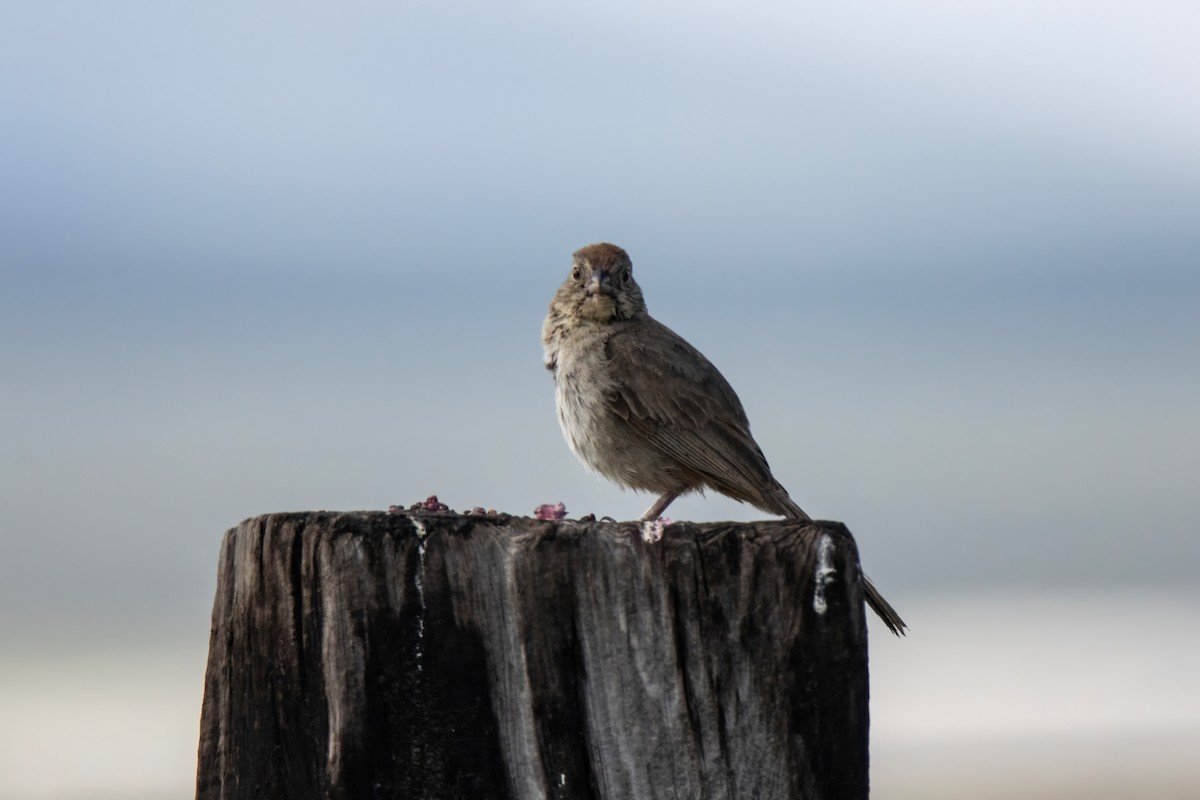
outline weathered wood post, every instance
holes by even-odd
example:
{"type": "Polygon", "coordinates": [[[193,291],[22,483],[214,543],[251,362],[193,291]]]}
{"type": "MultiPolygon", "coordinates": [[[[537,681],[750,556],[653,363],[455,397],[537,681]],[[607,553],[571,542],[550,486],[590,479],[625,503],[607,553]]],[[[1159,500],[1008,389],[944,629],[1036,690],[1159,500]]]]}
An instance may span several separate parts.
{"type": "Polygon", "coordinates": [[[342,798],[549,798],[590,800],[804,798],[851,800],[868,796],[868,689],[865,621],[855,544],[841,523],[785,521],[670,525],[659,542],[645,539],[639,523],[550,522],[506,516],[316,512],[266,515],[229,530],[222,545],[201,724],[197,794],[200,800],[342,798]]]}

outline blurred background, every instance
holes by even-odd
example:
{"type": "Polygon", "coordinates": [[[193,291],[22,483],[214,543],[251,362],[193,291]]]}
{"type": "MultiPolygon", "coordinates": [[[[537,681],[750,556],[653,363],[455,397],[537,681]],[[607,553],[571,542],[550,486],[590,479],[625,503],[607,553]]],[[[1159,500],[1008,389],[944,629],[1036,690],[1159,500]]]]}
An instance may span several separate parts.
{"type": "MultiPolygon", "coordinates": [[[[1200,741],[1200,543],[1200,47],[1200,6],[1169,0],[1129,2],[646,3],[171,3],[10,2],[0,10],[0,798],[187,798],[193,791],[199,708],[219,542],[226,528],[263,511],[384,508],[437,494],[454,509],[482,505],[520,514],[561,499],[572,513],[634,518],[651,502],[586,474],[561,439],[539,344],[541,318],[577,247],[605,239],[628,249],[652,313],[702,349],[737,389],[775,473],[808,512],[850,524],[867,570],[913,628],[906,641],[872,628],[873,782],[876,797],[1195,797],[1200,741]]],[[[759,512],[716,496],[674,504],[674,519],[753,519],[759,512]]]]}

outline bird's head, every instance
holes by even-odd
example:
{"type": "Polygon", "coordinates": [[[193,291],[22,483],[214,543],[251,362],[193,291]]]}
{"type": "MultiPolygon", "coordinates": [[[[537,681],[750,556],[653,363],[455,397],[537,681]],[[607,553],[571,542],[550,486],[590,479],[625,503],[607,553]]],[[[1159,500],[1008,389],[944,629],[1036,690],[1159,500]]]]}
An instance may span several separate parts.
{"type": "Polygon", "coordinates": [[[553,304],[561,313],[596,322],[606,322],[630,319],[645,311],[645,304],[640,288],[632,277],[632,265],[628,254],[620,247],[605,242],[582,248],[574,253],[571,270],[555,297],[553,304]]]}

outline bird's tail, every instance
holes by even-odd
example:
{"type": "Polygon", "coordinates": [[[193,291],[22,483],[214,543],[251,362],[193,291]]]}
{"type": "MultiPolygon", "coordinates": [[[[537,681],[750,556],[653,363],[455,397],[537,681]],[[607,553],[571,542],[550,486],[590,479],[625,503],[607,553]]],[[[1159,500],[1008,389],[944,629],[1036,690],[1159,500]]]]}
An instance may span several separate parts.
{"type": "Polygon", "coordinates": [[[780,502],[782,506],[782,513],[787,517],[804,521],[812,521],[811,517],[784,493],[784,495],[780,502]]]}
{"type": "MultiPolygon", "coordinates": [[[[897,612],[882,596],[868,577],[864,574],[862,575],[865,598],[868,605],[893,634],[900,636],[905,635],[907,626],[897,612]]],[[[780,501],[785,515],[791,518],[806,521],[813,519],[793,501],[786,496],[780,501]]]]}
{"type": "Polygon", "coordinates": [[[866,602],[872,610],[876,613],[891,632],[899,637],[905,635],[907,626],[895,610],[878,591],[867,575],[862,575],[866,602]]]}

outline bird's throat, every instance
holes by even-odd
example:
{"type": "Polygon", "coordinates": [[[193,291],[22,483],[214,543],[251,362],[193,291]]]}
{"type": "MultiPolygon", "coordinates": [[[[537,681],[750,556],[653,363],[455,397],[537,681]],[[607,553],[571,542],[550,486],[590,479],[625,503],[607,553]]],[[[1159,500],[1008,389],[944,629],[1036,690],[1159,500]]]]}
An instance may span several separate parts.
{"type": "Polygon", "coordinates": [[[583,301],[579,310],[580,316],[591,321],[602,322],[610,321],[616,316],[617,308],[615,300],[606,294],[594,294],[586,297],[583,301]]]}

